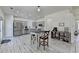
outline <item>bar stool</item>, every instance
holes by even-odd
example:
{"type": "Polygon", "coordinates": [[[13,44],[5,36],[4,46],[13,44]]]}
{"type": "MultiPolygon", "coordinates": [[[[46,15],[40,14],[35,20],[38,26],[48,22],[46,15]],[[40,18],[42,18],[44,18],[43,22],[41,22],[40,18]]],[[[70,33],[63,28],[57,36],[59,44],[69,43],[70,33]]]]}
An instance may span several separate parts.
{"type": "Polygon", "coordinates": [[[61,31],[59,34],[59,38],[61,41],[64,40],[64,32],[61,31]]]}
{"type": "Polygon", "coordinates": [[[45,31],[43,32],[42,33],[42,34],[39,38],[39,48],[41,44],[44,48],[45,51],[45,46],[49,46],[48,43],[49,31],[45,31]]]}
{"type": "Polygon", "coordinates": [[[31,34],[31,44],[34,44],[36,40],[36,35],[35,34],[31,34]]]}

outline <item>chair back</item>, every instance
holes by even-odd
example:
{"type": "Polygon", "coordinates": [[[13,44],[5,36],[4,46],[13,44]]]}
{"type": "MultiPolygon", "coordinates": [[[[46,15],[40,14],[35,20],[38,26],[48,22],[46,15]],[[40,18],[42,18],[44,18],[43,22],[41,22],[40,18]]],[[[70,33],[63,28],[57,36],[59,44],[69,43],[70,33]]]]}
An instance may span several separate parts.
{"type": "Polygon", "coordinates": [[[48,39],[49,35],[49,32],[51,31],[43,31],[40,33],[40,37],[45,38],[43,39],[48,39]]]}

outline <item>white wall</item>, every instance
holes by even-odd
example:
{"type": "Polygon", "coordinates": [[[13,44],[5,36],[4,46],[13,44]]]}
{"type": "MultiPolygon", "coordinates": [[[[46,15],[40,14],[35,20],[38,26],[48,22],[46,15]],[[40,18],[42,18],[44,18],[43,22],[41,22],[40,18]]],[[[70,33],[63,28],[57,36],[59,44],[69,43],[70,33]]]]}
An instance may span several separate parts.
{"type": "Polygon", "coordinates": [[[72,10],[72,11],[77,21],[78,19],[79,21],[79,8],[75,9],[72,10]]]}
{"type": "Polygon", "coordinates": [[[78,26],[79,20],[79,8],[76,9],[74,9],[72,10],[75,17],[76,22],[75,27],[79,34],[78,26]]]}
{"type": "Polygon", "coordinates": [[[0,32],[0,42],[1,42],[1,40],[3,39],[3,32],[5,31],[3,30],[3,25],[4,23],[3,23],[4,22],[4,15],[1,9],[0,9],[0,17],[2,17],[2,22],[0,23],[0,26],[1,26],[1,32],[0,32]],[[2,23],[2,24],[1,24],[2,23]]]}
{"type": "Polygon", "coordinates": [[[12,15],[5,15],[5,38],[8,39],[12,39],[13,37],[13,21],[14,19],[12,15]]]}
{"type": "Polygon", "coordinates": [[[2,21],[0,21],[0,43],[2,39],[2,21]]]}
{"type": "Polygon", "coordinates": [[[0,10],[0,15],[3,19],[4,17],[4,15],[1,9],[0,10]]]}
{"type": "Polygon", "coordinates": [[[47,16],[44,16],[46,17],[39,20],[44,21],[45,21],[45,29],[48,30],[53,30],[53,27],[58,27],[58,30],[63,31],[65,29],[63,28],[65,27],[69,27],[70,30],[69,30],[71,33],[71,40],[72,44],[74,41],[74,37],[75,25],[75,19],[72,13],[68,10],[64,10],[64,11],[59,12],[52,14],[51,14],[47,16]],[[59,27],[59,23],[62,23],[60,22],[64,22],[64,25],[65,26],[63,27],[59,27]]]}

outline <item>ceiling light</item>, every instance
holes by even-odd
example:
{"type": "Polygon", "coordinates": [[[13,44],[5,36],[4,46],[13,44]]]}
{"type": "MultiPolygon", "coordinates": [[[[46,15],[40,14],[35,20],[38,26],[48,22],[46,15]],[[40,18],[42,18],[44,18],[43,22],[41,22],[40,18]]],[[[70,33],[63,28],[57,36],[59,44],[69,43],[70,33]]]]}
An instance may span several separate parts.
{"type": "Polygon", "coordinates": [[[13,7],[10,7],[11,10],[13,10],[13,7]]]}
{"type": "Polygon", "coordinates": [[[38,7],[38,12],[40,12],[40,9],[38,7]]]}
{"type": "Polygon", "coordinates": [[[38,7],[37,11],[40,12],[40,6],[36,6],[38,7]]]}

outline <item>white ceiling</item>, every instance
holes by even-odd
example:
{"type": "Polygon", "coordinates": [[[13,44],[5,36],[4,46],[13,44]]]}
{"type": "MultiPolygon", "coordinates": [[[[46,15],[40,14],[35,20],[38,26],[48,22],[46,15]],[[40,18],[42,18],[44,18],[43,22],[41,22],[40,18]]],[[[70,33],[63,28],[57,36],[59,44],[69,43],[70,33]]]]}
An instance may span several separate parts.
{"type": "Polygon", "coordinates": [[[40,8],[40,12],[37,11],[37,6],[0,6],[0,7],[3,11],[5,14],[11,14],[15,16],[20,17],[31,19],[35,19],[33,20],[41,18],[49,14],[53,13],[67,9],[71,9],[71,6],[41,6],[40,8]],[[9,9],[12,7],[14,9],[9,9]]]}

